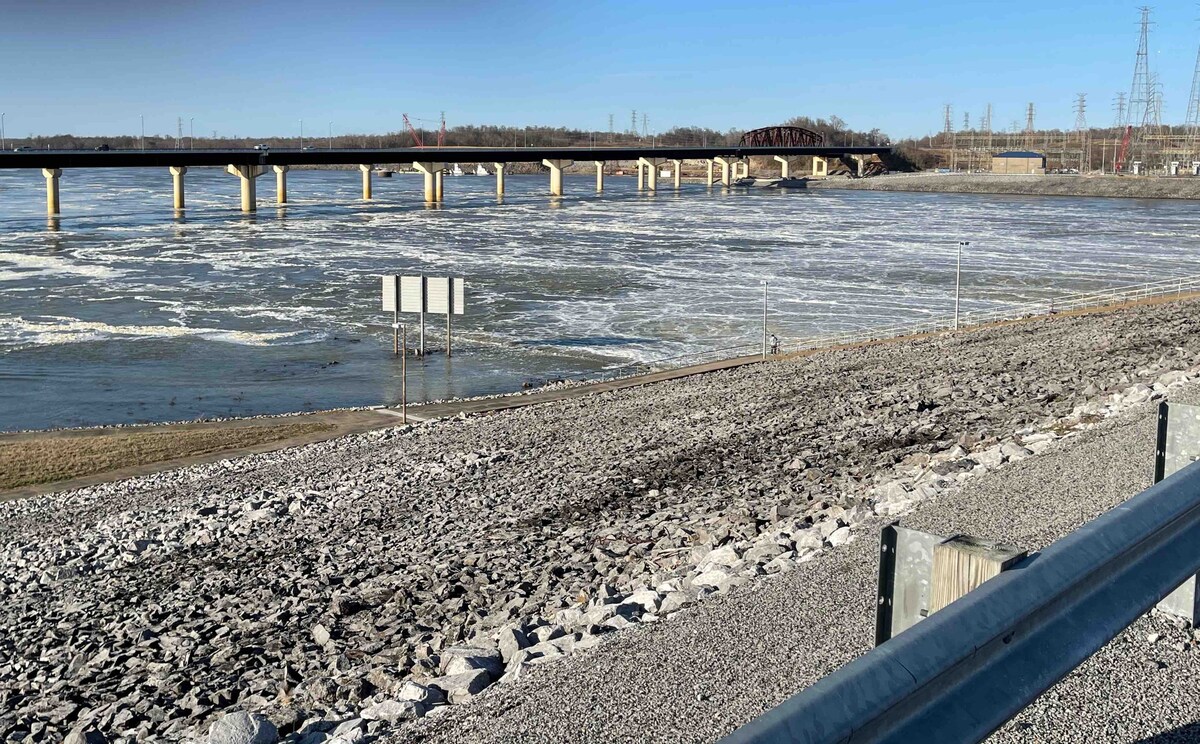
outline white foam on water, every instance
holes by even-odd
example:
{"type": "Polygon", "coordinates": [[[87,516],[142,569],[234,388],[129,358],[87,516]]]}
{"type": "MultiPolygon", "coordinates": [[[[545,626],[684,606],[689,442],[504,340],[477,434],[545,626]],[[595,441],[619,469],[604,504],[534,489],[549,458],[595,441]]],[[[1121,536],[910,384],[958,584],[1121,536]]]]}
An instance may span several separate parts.
{"type": "Polygon", "coordinates": [[[311,343],[321,340],[321,336],[305,331],[281,332],[259,332],[214,328],[191,328],[183,326],[145,325],[117,325],[96,321],[87,321],[73,318],[52,316],[40,318],[26,318],[20,317],[0,318],[0,344],[22,347],[55,345],[105,340],[110,338],[149,339],[196,337],[245,346],[268,346],[284,344],[311,343]]]}

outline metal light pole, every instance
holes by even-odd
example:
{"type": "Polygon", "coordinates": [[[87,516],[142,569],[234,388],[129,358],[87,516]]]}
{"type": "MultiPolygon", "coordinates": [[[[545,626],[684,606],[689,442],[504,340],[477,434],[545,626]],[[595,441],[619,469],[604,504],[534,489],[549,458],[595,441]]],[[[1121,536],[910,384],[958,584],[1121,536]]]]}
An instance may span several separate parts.
{"type": "Polygon", "coordinates": [[[761,352],[763,360],[767,358],[768,341],[767,340],[768,334],[767,330],[768,308],[768,281],[762,280],[763,294],[762,350],[761,352]]]}
{"type": "Polygon", "coordinates": [[[328,142],[328,149],[332,150],[332,124],[330,121],[328,132],[329,137],[328,142]]]}
{"type": "Polygon", "coordinates": [[[140,115],[141,129],[140,144],[140,148],[143,152],[145,150],[144,127],[144,115],[140,115]]]}
{"type": "Polygon", "coordinates": [[[189,149],[194,149],[194,116],[189,119],[189,149]]]}
{"type": "Polygon", "coordinates": [[[0,150],[6,149],[6,142],[5,135],[4,120],[6,115],[4,112],[0,112],[0,150]]]}
{"type": "Polygon", "coordinates": [[[954,316],[954,328],[956,331],[959,327],[960,294],[961,284],[961,263],[962,251],[964,246],[969,246],[969,241],[958,241],[956,269],[955,309],[954,316]]]}
{"type": "Polygon", "coordinates": [[[300,149],[303,150],[304,146],[304,138],[303,119],[299,119],[300,135],[300,149]]]}

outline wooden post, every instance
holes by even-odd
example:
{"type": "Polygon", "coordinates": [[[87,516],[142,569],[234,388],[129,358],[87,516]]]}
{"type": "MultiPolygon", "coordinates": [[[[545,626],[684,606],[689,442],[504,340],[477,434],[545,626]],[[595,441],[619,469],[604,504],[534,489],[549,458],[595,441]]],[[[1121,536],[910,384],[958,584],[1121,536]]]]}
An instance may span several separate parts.
{"type": "Polygon", "coordinates": [[[1008,546],[959,534],[934,546],[929,614],[938,611],[1013,565],[1025,557],[1027,552],[1008,546]]]}

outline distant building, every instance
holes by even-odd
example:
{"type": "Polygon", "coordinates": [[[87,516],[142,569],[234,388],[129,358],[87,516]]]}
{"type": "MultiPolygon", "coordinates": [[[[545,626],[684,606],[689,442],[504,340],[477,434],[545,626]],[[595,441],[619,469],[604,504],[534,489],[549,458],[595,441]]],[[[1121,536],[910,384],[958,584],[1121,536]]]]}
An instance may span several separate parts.
{"type": "Polygon", "coordinates": [[[1044,175],[1046,168],[1046,156],[1035,152],[1025,151],[1000,152],[992,157],[992,172],[1000,174],[1029,174],[1044,175]]]}

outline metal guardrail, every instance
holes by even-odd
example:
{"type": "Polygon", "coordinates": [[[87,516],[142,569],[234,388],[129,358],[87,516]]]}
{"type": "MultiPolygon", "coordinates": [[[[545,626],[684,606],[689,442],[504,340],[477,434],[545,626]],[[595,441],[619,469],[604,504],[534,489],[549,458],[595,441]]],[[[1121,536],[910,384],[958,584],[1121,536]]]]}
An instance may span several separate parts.
{"type": "MultiPolygon", "coordinates": [[[[1200,274],[1142,284],[1126,285],[1100,291],[1062,295],[1044,301],[989,311],[961,313],[958,326],[979,325],[1130,302],[1200,290],[1200,274]]],[[[798,342],[782,343],[781,350],[785,353],[884,340],[906,336],[945,332],[955,329],[954,316],[946,315],[910,323],[869,328],[808,338],[798,342]]],[[[625,363],[603,369],[599,378],[605,379],[670,369],[751,354],[761,349],[760,343],[748,342],[742,344],[713,348],[650,360],[625,363]]]]}
{"type": "Polygon", "coordinates": [[[809,687],[722,740],[722,744],[976,742],[988,736],[1200,569],[1200,462],[1195,462],[1033,555],[923,621],[809,687]]]}

